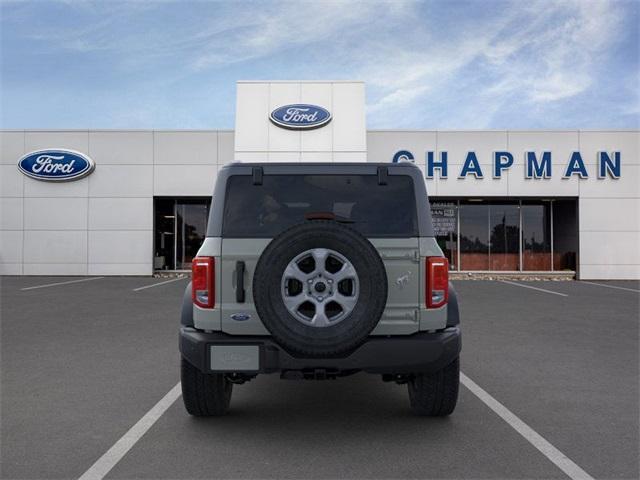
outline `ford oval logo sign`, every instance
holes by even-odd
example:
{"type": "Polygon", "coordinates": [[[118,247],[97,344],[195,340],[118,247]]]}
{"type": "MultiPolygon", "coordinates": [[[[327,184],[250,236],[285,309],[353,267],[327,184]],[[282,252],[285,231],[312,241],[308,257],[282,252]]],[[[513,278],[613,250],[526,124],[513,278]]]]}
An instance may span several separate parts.
{"type": "Polygon", "coordinates": [[[79,152],[65,149],[46,149],[32,152],[22,157],[18,163],[18,168],[26,175],[37,180],[52,181],[65,181],[76,180],[86,176],[92,172],[96,165],[91,158],[79,152]]]}
{"type": "Polygon", "coordinates": [[[304,104],[294,104],[282,106],[276,109],[271,112],[270,117],[271,121],[278,126],[284,128],[298,130],[312,129],[322,127],[331,121],[331,115],[329,111],[322,107],[314,105],[304,104]]]}

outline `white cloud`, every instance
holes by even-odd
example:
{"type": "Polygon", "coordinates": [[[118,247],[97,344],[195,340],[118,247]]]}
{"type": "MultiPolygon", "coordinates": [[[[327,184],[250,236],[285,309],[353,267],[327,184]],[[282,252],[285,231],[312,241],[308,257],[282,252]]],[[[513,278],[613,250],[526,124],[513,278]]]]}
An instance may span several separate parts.
{"type": "MultiPolygon", "coordinates": [[[[180,82],[230,82],[230,72],[246,78],[264,78],[265,72],[282,71],[281,77],[355,78],[367,81],[370,126],[483,128],[494,125],[496,116],[516,108],[538,113],[600,87],[604,74],[600,65],[611,53],[624,26],[626,3],[593,0],[486,2],[429,3],[410,1],[332,1],[315,1],[195,3],[192,8],[181,10],[181,3],[151,2],[112,3],[68,2],[67,8],[86,21],[76,21],[73,28],[63,28],[43,18],[37,28],[25,29],[25,38],[36,40],[47,54],[98,56],[124,79],[140,74],[151,86],[173,88],[180,82]]],[[[638,112],[638,93],[629,87],[633,99],[616,109],[638,112]]]]}
{"type": "MultiPolygon", "coordinates": [[[[534,105],[564,100],[584,92],[592,86],[598,60],[611,45],[618,34],[623,17],[616,4],[597,1],[574,1],[570,2],[535,2],[522,9],[522,3],[514,3],[493,20],[477,28],[473,18],[461,19],[449,39],[407,56],[403,43],[387,45],[386,56],[395,60],[384,66],[364,66],[363,75],[380,93],[368,109],[372,112],[404,109],[419,97],[450,96],[455,90],[454,86],[464,80],[461,76],[477,74],[479,79],[474,86],[479,105],[486,106],[485,98],[491,98],[492,111],[496,111],[495,105],[512,101],[514,97],[534,105]]],[[[479,116],[491,123],[484,110],[478,110],[479,116]]],[[[485,124],[475,124],[478,129],[485,124]]]]}
{"type": "Polygon", "coordinates": [[[392,21],[402,16],[410,4],[403,0],[383,2],[334,0],[319,2],[273,2],[238,18],[236,11],[228,12],[224,19],[212,20],[211,28],[215,31],[218,22],[229,22],[236,28],[226,37],[214,35],[205,44],[205,50],[213,49],[217,51],[205,52],[195,56],[192,64],[198,69],[248,61],[267,57],[285,50],[293,50],[298,57],[292,57],[292,63],[297,60],[304,61],[307,56],[304,49],[313,46],[321,49],[324,45],[340,43],[340,39],[354,38],[354,31],[360,33],[360,42],[364,39],[375,23],[383,18],[392,21]]]}

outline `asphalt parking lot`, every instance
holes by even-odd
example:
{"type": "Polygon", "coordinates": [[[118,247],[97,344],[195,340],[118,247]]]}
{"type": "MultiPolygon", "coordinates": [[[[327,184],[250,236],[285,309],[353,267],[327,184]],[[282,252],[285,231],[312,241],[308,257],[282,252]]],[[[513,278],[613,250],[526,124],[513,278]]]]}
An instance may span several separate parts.
{"type": "MultiPolygon", "coordinates": [[[[381,382],[379,378],[362,374],[333,381],[284,381],[275,376],[262,376],[234,390],[231,413],[224,418],[198,419],[187,416],[178,397],[105,475],[114,478],[568,478],[558,465],[534,446],[536,440],[499,415],[475,392],[463,386],[455,415],[442,419],[417,418],[409,414],[406,387],[381,382]]],[[[79,478],[175,387],[179,379],[177,341],[178,313],[186,279],[171,281],[151,278],[7,277],[1,278],[1,402],[2,478],[79,478]]],[[[593,478],[638,478],[640,282],[535,282],[457,281],[464,333],[462,369],[466,377],[572,462],[593,478]]]]}

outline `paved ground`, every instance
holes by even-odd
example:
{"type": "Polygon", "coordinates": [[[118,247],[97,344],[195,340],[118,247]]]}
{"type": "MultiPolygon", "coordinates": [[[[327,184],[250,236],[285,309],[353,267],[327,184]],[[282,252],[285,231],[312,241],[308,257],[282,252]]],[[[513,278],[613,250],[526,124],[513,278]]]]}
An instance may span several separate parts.
{"type": "MultiPolygon", "coordinates": [[[[383,383],[376,377],[359,375],[334,381],[320,382],[281,381],[275,376],[264,376],[235,389],[231,414],[226,418],[205,420],[188,417],[178,399],[109,473],[107,478],[327,478],[566,478],[565,474],[465,387],[455,414],[447,419],[422,419],[409,415],[406,387],[383,383]]],[[[1,303],[1,441],[2,478],[78,478],[178,382],[177,319],[185,279],[134,292],[139,287],[161,282],[150,278],[106,278],[28,290],[22,289],[76,278],[3,277],[1,303]]],[[[456,281],[461,301],[464,333],[462,371],[594,478],[638,478],[639,329],[640,284],[636,282],[597,282],[608,286],[576,282],[530,282],[456,281]]]]}

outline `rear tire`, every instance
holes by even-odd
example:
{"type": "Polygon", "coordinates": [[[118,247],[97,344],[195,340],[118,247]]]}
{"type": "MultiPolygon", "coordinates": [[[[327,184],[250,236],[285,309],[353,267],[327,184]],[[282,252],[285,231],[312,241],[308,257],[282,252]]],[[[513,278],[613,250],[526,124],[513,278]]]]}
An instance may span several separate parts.
{"type": "Polygon", "coordinates": [[[454,410],[457,402],[459,387],[459,358],[456,358],[453,362],[439,371],[432,374],[417,374],[408,382],[408,387],[411,409],[414,414],[424,416],[443,416],[450,415],[454,410]]]}
{"type": "Polygon", "coordinates": [[[220,416],[226,414],[229,408],[233,385],[230,381],[226,379],[225,375],[220,373],[208,374],[203,373],[183,358],[181,360],[181,381],[183,401],[186,409],[189,414],[196,416],[220,416]]]}

